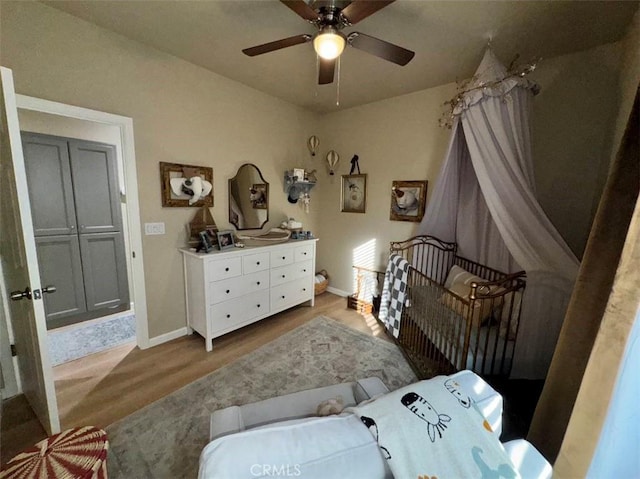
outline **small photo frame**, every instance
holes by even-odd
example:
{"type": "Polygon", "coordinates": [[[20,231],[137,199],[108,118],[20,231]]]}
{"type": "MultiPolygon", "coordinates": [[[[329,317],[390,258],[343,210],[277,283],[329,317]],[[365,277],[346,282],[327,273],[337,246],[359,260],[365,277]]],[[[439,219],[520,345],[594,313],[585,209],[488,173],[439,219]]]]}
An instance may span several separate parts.
{"type": "Polygon", "coordinates": [[[355,175],[342,175],[341,204],[341,212],[361,213],[365,213],[366,209],[366,184],[367,174],[357,174],[355,175]]]}
{"type": "Polygon", "coordinates": [[[390,219],[396,221],[402,221],[417,222],[421,221],[424,216],[428,181],[392,181],[391,198],[390,219]]]}
{"type": "Polygon", "coordinates": [[[217,232],[218,245],[221,251],[226,249],[233,248],[235,244],[234,240],[233,231],[229,230],[221,231],[217,232]]]}
{"type": "Polygon", "coordinates": [[[294,168],[293,171],[293,176],[297,177],[296,180],[297,181],[301,182],[304,181],[305,175],[305,170],[301,168],[294,168]]]}
{"type": "Polygon", "coordinates": [[[250,198],[251,204],[253,209],[268,209],[268,184],[264,183],[260,183],[258,184],[254,183],[250,190],[250,198]]]}

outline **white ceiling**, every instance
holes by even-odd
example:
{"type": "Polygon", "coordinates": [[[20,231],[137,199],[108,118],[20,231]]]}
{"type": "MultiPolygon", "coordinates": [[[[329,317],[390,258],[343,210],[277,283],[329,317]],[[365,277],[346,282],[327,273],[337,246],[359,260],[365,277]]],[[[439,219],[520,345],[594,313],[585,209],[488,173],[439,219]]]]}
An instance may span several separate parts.
{"type": "MultiPolygon", "coordinates": [[[[507,64],[518,54],[523,61],[538,57],[547,58],[582,50],[622,39],[639,5],[637,1],[454,1],[398,0],[344,32],[359,31],[416,51],[415,57],[407,66],[401,67],[352,48],[347,48],[341,57],[339,95],[341,109],[416,91],[466,78],[472,75],[480,60],[489,37],[498,56],[507,64]]],[[[244,56],[241,49],[304,33],[315,34],[315,28],[276,0],[174,0],[170,1],[108,0],[43,1],[49,5],[264,92],[318,112],[336,111],[337,83],[317,86],[316,58],[311,42],[255,57],[244,56]]]]}

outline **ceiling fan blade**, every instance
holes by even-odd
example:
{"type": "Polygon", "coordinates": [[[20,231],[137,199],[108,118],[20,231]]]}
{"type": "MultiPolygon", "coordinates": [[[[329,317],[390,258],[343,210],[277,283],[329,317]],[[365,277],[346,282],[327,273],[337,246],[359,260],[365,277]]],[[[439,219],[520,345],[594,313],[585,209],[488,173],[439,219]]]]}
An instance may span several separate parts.
{"type": "Polygon", "coordinates": [[[414,56],[414,52],[398,46],[371,36],[357,32],[351,32],[347,38],[348,42],[351,46],[402,66],[406,65],[414,56]]]}
{"type": "Polygon", "coordinates": [[[310,21],[314,21],[318,19],[318,13],[313,10],[304,0],[279,0],[298,15],[304,19],[310,21]]]}
{"type": "Polygon", "coordinates": [[[350,4],[341,11],[342,15],[348,20],[351,25],[354,25],[369,16],[390,4],[396,0],[353,0],[350,4]]]}
{"type": "Polygon", "coordinates": [[[242,50],[243,53],[249,56],[255,56],[300,44],[305,43],[311,40],[312,36],[307,34],[303,34],[279,40],[248,48],[242,50]]]}
{"type": "Polygon", "coordinates": [[[319,57],[319,75],[318,84],[322,85],[325,84],[329,84],[333,82],[334,78],[336,59],[327,60],[319,57]]]}

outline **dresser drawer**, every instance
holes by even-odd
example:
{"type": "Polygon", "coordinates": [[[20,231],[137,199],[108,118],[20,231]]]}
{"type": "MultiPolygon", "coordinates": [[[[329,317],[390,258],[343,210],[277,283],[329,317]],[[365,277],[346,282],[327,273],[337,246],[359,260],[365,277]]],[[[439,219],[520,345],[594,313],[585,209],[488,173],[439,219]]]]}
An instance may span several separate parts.
{"type": "Polygon", "coordinates": [[[270,284],[272,287],[295,280],[298,276],[298,265],[294,264],[289,265],[281,267],[270,270],[270,284]]]}
{"type": "Polygon", "coordinates": [[[264,291],[257,292],[242,298],[245,302],[245,315],[246,319],[254,318],[268,313],[270,309],[270,295],[268,290],[262,290],[264,291]]]}
{"type": "Polygon", "coordinates": [[[289,249],[274,251],[270,253],[270,266],[273,268],[291,264],[294,262],[294,251],[291,247],[289,249]]]}
{"type": "Polygon", "coordinates": [[[218,281],[242,275],[242,262],[240,257],[234,257],[232,258],[218,259],[207,262],[206,269],[207,277],[212,281],[218,281]]]}
{"type": "Polygon", "coordinates": [[[287,307],[287,306],[296,304],[305,299],[311,299],[313,293],[310,282],[293,281],[271,288],[270,305],[272,311],[278,310],[287,307]]]}
{"type": "Polygon", "coordinates": [[[211,303],[213,304],[232,299],[251,292],[267,289],[269,285],[269,271],[261,271],[256,273],[240,276],[220,281],[213,281],[209,284],[211,303]]]}
{"type": "Polygon", "coordinates": [[[313,260],[301,262],[299,263],[295,263],[292,268],[294,277],[298,279],[306,278],[314,275],[313,268],[313,260]]]}
{"type": "Polygon", "coordinates": [[[304,261],[311,260],[313,256],[313,252],[314,244],[312,243],[310,244],[302,245],[295,248],[294,252],[294,256],[295,262],[299,262],[304,261]]]}
{"type": "Polygon", "coordinates": [[[210,315],[211,327],[211,331],[214,335],[221,331],[228,330],[235,325],[243,322],[245,317],[245,310],[244,297],[240,297],[235,299],[219,303],[210,307],[211,317],[210,315]]]}
{"type": "Polygon", "coordinates": [[[269,290],[265,290],[256,292],[211,306],[211,329],[213,334],[223,331],[229,331],[234,329],[238,325],[247,323],[251,319],[269,313],[269,290]]]}
{"type": "Polygon", "coordinates": [[[244,274],[252,273],[269,269],[270,265],[270,256],[268,252],[263,252],[265,253],[260,253],[248,255],[242,258],[243,270],[244,274]]]}

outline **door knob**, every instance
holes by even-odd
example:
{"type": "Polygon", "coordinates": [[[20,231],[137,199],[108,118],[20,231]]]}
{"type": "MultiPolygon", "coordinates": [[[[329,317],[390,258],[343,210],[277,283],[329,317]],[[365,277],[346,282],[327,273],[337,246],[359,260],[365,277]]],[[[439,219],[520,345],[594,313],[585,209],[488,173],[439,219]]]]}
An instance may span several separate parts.
{"type": "Polygon", "coordinates": [[[11,300],[17,301],[26,298],[30,300],[32,299],[32,292],[30,288],[31,287],[26,287],[24,291],[14,291],[10,293],[11,300]]]}
{"type": "Polygon", "coordinates": [[[58,290],[57,289],[54,285],[50,285],[52,286],[49,286],[42,288],[42,293],[46,293],[49,294],[54,293],[58,290]]]}

